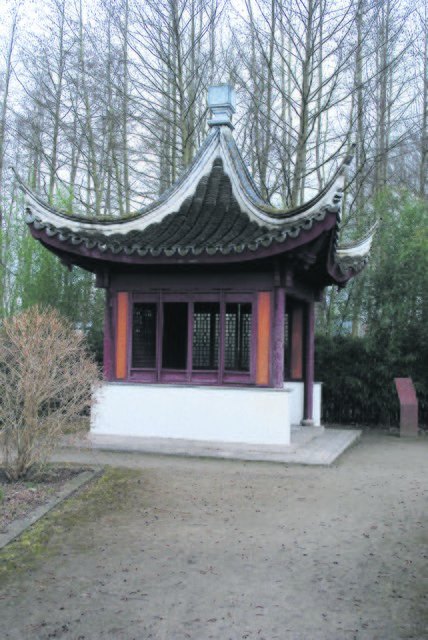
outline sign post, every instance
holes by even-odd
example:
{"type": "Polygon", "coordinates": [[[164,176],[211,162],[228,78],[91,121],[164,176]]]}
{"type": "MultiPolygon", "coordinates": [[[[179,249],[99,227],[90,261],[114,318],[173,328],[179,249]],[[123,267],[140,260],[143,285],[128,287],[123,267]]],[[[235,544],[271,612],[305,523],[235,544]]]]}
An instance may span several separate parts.
{"type": "Polygon", "coordinates": [[[418,403],[412,380],[409,378],[395,378],[395,382],[400,402],[400,437],[418,436],[418,403]]]}

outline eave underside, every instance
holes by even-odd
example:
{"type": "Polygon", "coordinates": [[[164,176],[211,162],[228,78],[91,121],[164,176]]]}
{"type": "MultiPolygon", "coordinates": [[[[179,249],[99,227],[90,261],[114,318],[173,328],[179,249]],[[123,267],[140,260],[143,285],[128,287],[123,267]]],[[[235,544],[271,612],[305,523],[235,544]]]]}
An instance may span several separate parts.
{"type": "Polygon", "coordinates": [[[313,240],[306,239],[300,244],[294,243],[285,250],[283,246],[276,252],[264,250],[256,253],[248,252],[239,259],[213,259],[204,261],[186,258],[163,260],[153,257],[138,260],[130,257],[126,260],[121,259],[116,255],[94,255],[89,250],[86,255],[79,252],[70,252],[62,242],[57,246],[52,246],[50,238],[43,238],[40,231],[33,233],[43,246],[57,256],[66,267],[76,266],[97,274],[100,286],[106,286],[109,274],[134,272],[143,274],[156,272],[173,274],[179,271],[184,273],[242,271],[250,272],[267,271],[281,273],[281,283],[285,284],[285,273],[289,274],[311,288],[321,289],[332,284],[342,284],[354,275],[351,268],[347,273],[338,272],[337,277],[331,275],[329,265],[329,255],[333,232],[327,229],[313,240]]]}

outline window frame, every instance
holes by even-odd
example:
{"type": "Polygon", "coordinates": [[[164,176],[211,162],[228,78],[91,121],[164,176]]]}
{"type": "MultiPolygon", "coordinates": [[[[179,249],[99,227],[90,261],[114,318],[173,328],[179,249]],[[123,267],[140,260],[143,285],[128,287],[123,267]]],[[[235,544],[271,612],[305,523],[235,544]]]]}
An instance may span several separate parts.
{"type": "Polygon", "coordinates": [[[141,293],[137,292],[130,293],[130,300],[128,318],[128,379],[135,382],[170,383],[187,383],[216,385],[231,384],[246,385],[255,383],[257,328],[257,292],[226,292],[219,290],[212,292],[171,292],[157,291],[141,293]],[[218,369],[193,369],[193,360],[194,304],[203,302],[220,303],[218,369]],[[242,304],[251,303],[251,324],[249,349],[250,353],[249,371],[224,370],[225,354],[225,341],[226,307],[228,303],[242,304]],[[187,360],[186,369],[180,370],[162,368],[162,350],[165,302],[184,302],[188,304],[188,327],[187,360]],[[134,303],[155,303],[157,307],[156,340],[156,366],[152,368],[133,367],[132,363],[134,303]]]}

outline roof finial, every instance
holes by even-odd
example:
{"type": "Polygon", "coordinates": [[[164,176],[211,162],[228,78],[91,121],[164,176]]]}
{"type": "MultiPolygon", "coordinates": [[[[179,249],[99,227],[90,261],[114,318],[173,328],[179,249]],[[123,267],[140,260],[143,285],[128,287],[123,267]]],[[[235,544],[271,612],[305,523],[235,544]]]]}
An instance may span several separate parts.
{"type": "Polygon", "coordinates": [[[231,119],[236,110],[236,102],[235,91],[230,85],[224,84],[225,85],[213,86],[208,87],[208,106],[211,110],[213,118],[208,121],[209,126],[219,126],[224,125],[228,126],[232,129],[234,128],[231,119]]]}

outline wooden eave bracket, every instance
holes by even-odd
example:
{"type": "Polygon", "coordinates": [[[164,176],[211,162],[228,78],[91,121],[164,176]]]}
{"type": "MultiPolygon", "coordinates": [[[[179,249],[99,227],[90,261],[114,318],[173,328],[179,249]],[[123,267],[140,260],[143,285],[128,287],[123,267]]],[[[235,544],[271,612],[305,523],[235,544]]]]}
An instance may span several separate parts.
{"type": "Polygon", "coordinates": [[[108,289],[110,285],[110,275],[109,270],[105,269],[104,269],[100,271],[96,271],[96,279],[95,284],[96,288],[108,289]]]}

